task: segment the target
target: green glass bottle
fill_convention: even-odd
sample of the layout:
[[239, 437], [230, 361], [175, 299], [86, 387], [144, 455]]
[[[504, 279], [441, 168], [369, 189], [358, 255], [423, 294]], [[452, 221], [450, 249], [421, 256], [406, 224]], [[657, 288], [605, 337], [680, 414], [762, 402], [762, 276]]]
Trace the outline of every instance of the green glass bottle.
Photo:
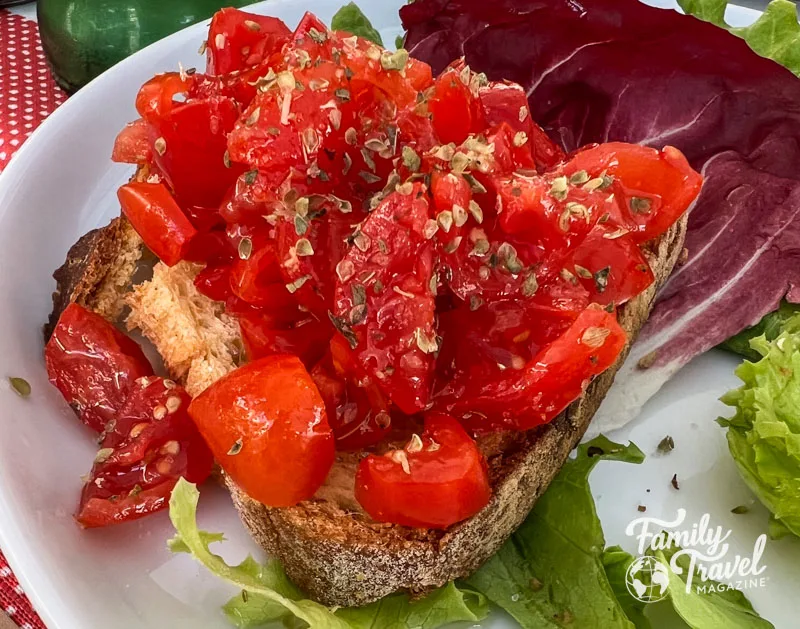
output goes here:
[[111, 66], [151, 43], [187, 26], [210, 17], [218, 9], [229, 6], [241, 7], [253, 0], [38, 0], [37, 10], [43, 48], [58, 83], [71, 94]]

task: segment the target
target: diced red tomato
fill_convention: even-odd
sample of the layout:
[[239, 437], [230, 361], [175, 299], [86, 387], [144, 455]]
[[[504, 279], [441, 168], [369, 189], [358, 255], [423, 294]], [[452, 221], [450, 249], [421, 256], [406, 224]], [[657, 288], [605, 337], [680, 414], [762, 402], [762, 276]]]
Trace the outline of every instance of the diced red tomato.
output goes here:
[[326, 352], [333, 330], [328, 321], [320, 321], [307, 313], [298, 312], [298, 318], [290, 323], [277, 322], [274, 314], [265, 316], [255, 313], [244, 314], [237, 317], [240, 325], [242, 336], [249, 360], [253, 360], [277, 354], [290, 354], [299, 357], [307, 368], [314, 366]]
[[425, 238], [424, 229], [429, 217], [429, 206], [420, 184], [413, 184], [408, 191], [391, 193], [355, 232], [352, 238], [353, 245], [337, 267], [338, 278], [335, 295], [334, 325], [348, 340], [358, 361], [399, 408], [410, 415], [422, 410], [428, 402], [434, 358], [438, 346], [434, 326], [434, 295], [431, 287], [434, 276], [434, 244]]
[[287, 26], [280, 20], [276, 18], [249, 13], [232, 8], [223, 8], [214, 15], [210, 28], [206, 47], [207, 57], [207, 72], [212, 75], [223, 75], [242, 70], [258, 64], [278, 50], [289, 40], [291, 33]]
[[428, 101], [428, 108], [432, 116], [433, 127], [441, 143], [446, 144], [452, 142], [456, 144], [462, 143], [470, 133], [483, 129], [484, 123], [480, 103], [470, 89], [469, 82], [472, 76], [468, 69], [464, 72], [460, 72], [455, 68], [448, 68], [435, 79], [433, 89]]
[[325, 403], [329, 420], [335, 436], [337, 450], [351, 451], [362, 449], [381, 442], [391, 430], [391, 418], [387, 401], [370, 381], [347, 376], [343, 369], [341, 373], [336, 370], [331, 354], [327, 354], [314, 367], [310, 373]]
[[154, 374], [152, 368], [138, 345], [100, 316], [72, 302], [63, 312], [45, 349], [45, 361], [50, 382], [60, 391], [66, 400], [77, 412], [84, 423], [97, 432], [102, 432], [123, 406], [137, 380]]
[[313, 381], [297, 356], [278, 355], [260, 359], [235, 370], [212, 385], [190, 404], [189, 413], [212, 450], [214, 457], [230, 477], [252, 498], [272, 507], [290, 506], [312, 497], [325, 480], [334, 460], [334, 438], [326, 417], [325, 405]]
[[584, 310], [563, 334], [536, 354], [532, 360], [518, 368], [499, 370], [496, 376], [481, 383], [478, 389], [472, 381], [465, 379], [453, 382], [446, 393], [435, 400], [437, 408], [447, 411], [460, 418], [474, 431], [489, 431], [504, 428], [524, 430], [549, 422], [584, 392], [592, 377], [604, 371], [616, 361], [626, 343], [626, 334], [616, 321], [616, 315], [595, 305]]
[[630, 234], [621, 233], [617, 226], [603, 224], [595, 227], [576, 250], [572, 259], [571, 271], [574, 276], [574, 281], [579, 281], [589, 293], [591, 301], [602, 305], [611, 304], [620, 305], [643, 292], [654, 282], [654, 276], [647, 260]]
[[218, 207], [226, 193], [245, 170], [244, 166], [226, 161], [227, 135], [232, 130], [239, 115], [239, 109], [235, 101], [227, 97], [210, 100], [191, 100], [173, 107], [169, 112], [151, 121], [150, 138], [153, 145], [155, 162], [165, 177], [180, 204], [184, 206]]
[[193, 87], [197, 79], [197, 75], [190, 75], [173, 72], [169, 72], [157, 75], [141, 87], [136, 99], [136, 108], [141, 117], [148, 122], [156, 122], [170, 114], [175, 107], [181, 105], [174, 97], [187, 94]]
[[143, 119], [137, 119], [137, 120], [127, 124], [120, 132], [115, 140], [112, 156], [112, 161], [133, 164], [143, 164], [151, 161], [153, 156], [151, 143], [149, 137], [149, 124]]
[[213, 465], [212, 455], [187, 413], [190, 398], [182, 388], [171, 381], [154, 376], [140, 379], [133, 388], [125, 404], [106, 427], [94, 465], [82, 492], [76, 519], [85, 527], [98, 527], [137, 519], [167, 507], [171, 490], [181, 476], [193, 483], [202, 483], [209, 475]]
[[200, 293], [216, 301], [226, 301], [231, 295], [231, 280], [230, 276], [231, 266], [226, 263], [215, 265], [210, 264], [198, 273], [194, 280], [194, 284]]
[[361, 460], [356, 477], [355, 496], [373, 520], [415, 527], [444, 529], [475, 514], [487, 504], [491, 495], [486, 463], [475, 443], [454, 418], [441, 413], [428, 413], [425, 419], [425, 430], [421, 436], [415, 435], [403, 449], [392, 450], [383, 455], [370, 455]]
[[518, 136], [520, 141], [525, 140], [524, 145], [531, 154], [538, 169], [542, 171], [552, 168], [564, 159], [564, 153], [532, 119], [524, 89], [519, 84], [503, 81], [501, 82], [490, 82], [479, 90], [480, 103], [487, 126], [491, 126], [506, 123], [516, 133], [523, 132], [525, 136]]
[[651, 148], [637, 145], [614, 142], [583, 149], [577, 152], [559, 171], [570, 178], [586, 173], [590, 179], [603, 178], [609, 193], [617, 195], [624, 222], [621, 226], [630, 228], [636, 241], [640, 243], [658, 237], [683, 214], [698, 195], [702, 184], [702, 176], [692, 169], [685, 157], [678, 149], [668, 146], [661, 151]]
[[197, 231], [177, 204], [167, 188], [162, 183], [149, 183], [133, 182], [123, 185], [118, 191], [118, 197], [125, 215], [142, 238], [149, 249], [154, 253], [168, 266], [173, 266], [185, 257], [192, 239], [197, 235]]
[[525, 365], [545, 347], [564, 333], [589, 303], [584, 290], [562, 285], [557, 288], [544, 287], [533, 297], [525, 298], [521, 296], [501, 301], [490, 302], [473, 309], [466, 304], [460, 304], [452, 310], [439, 313], [439, 332], [442, 338], [442, 347], [437, 363], [437, 392], [465, 382], [480, 382], [495, 378], [500, 370], [517, 370]]
[[347, 250], [347, 239], [352, 231], [353, 217], [352, 206], [345, 201], [316, 195], [303, 198], [294, 206], [304, 208], [302, 213], [295, 213], [293, 220], [283, 219], [277, 223], [277, 251], [281, 272], [287, 286], [291, 287], [298, 302], [313, 312], [321, 319], [328, 319], [328, 312], [332, 309], [337, 266]]
[[230, 278], [233, 293], [245, 301], [256, 306], [273, 306], [277, 303], [286, 304], [294, 301], [284, 284], [274, 246], [270, 244], [266, 244], [251, 252], [240, 254], [240, 259], [236, 260], [232, 266]]

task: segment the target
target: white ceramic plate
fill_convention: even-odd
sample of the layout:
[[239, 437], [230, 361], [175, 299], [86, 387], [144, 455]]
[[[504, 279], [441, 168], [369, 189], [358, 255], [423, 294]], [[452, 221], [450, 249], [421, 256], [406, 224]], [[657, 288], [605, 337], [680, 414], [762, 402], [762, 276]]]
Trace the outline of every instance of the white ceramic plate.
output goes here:
[[[60, 265], [69, 246], [86, 231], [103, 224], [118, 211], [114, 190], [129, 176], [130, 168], [109, 162], [113, 139], [123, 124], [137, 116], [132, 105], [138, 86], [158, 71], [203, 64], [196, 51], [205, 37], [206, 25], [197, 25], [155, 44], [112, 69], [68, 101], [31, 137], [0, 178], [0, 355], [2, 359], [0, 409], [0, 546], [50, 629], [226, 628], [219, 606], [232, 592], [185, 556], [170, 556], [164, 545], [172, 531], [165, 513], [111, 530], [80, 531], [71, 518], [84, 474], [95, 453], [95, 443], [47, 381], [43, 364], [41, 326], [51, 309], [52, 271]], [[733, 359], [713, 352], [694, 361], [647, 406], [638, 421], [612, 437], [633, 440], [651, 455], [662, 436], [672, 434], [678, 447], [668, 456], [650, 456], [642, 467], [602, 463], [591, 479], [608, 540], [634, 550], [633, 540], [624, 534], [628, 522], [639, 515], [637, 505], [647, 505], [647, 514], [672, 519], [678, 506], [688, 510], [690, 523], [709, 511], [718, 525], [734, 529], [732, 552], [749, 553], [755, 537], [765, 529], [766, 516], [739, 479], [725, 447], [723, 432], [712, 420], [725, 410], [715, 399], [735, 384]], [[780, 628], [796, 627], [796, 565], [800, 564], [800, 543], [788, 541], [768, 545], [766, 556], [768, 586], [748, 593], [756, 607]], [[223, 492], [211, 489], [201, 501], [201, 524], [205, 529], [226, 531], [230, 541], [220, 547], [228, 559], [240, 559], [245, 553], [255, 551]], [[308, 8], [328, 22], [343, 0], [272, 0], [253, 9], [280, 17], [293, 26]], [[397, 14], [400, 0], [362, 3], [388, 43], [400, 32]], [[21, 400], [8, 388], [6, 376], [24, 376], [34, 388], [30, 400]], [[736, 9], [728, 15], [733, 23], [749, 23], [755, 13]], [[750, 515], [732, 516], [729, 509], [743, 503], [754, 506]], [[512, 626], [497, 615], [484, 625], [498, 628]], [[677, 472], [682, 489], [672, 490], [669, 480]]]

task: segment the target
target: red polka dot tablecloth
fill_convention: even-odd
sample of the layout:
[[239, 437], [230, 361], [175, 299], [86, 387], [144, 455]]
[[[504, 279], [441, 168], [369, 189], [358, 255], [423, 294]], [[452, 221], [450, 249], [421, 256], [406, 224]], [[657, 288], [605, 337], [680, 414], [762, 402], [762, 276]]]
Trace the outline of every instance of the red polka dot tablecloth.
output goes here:
[[[66, 99], [66, 95], [53, 81], [42, 50], [37, 26], [35, 22], [5, 10], [0, 10], [0, 172], [5, 167], [15, 152], [40, 123]], [[45, 629], [44, 624], [33, 609], [0, 550], [0, 608], [23, 629]]]
[[35, 128], [60, 104], [64, 102], [66, 95], [53, 81], [42, 50], [36, 23], [7, 11], [0, 11], [0, 171], [4, 168], [14, 153]]

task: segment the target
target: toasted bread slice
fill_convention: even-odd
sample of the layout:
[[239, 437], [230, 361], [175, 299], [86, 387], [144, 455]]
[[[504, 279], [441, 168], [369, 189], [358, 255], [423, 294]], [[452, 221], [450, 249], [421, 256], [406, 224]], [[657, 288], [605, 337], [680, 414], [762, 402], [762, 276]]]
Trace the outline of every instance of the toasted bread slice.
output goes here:
[[[497, 433], [478, 441], [488, 461], [493, 493], [490, 503], [475, 516], [444, 531], [410, 528], [372, 522], [353, 498], [353, 480], [359, 456], [350, 454], [339, 455], [329, 477], [315, 498], [290, 508], [269, 508], [249, 498], [229, 479], [225, 479], [245, 527], [265, 551], [281, 560], [289, 576], [313, 598], [325, 604], [341, 606], [363, 605], [399, 590], [422, 593], [473, 572], [494, 553], [525, 518], [538, 497], [543, 493], [584, 433], [592, 417], [612, 383], [617, 369], [627, 354], [627, 348], [616, 364], [593, 381], [584, 395], [548, 425], [524, 433]], [[198, 267], [183, 263], [169, 269], [159, 262], [154, 269], [153, 279], [134, 288], [125, 301], [131, 308], [128, 325], [139, 329], [156, 345], [173, 377], [182, 381], [194, 396], [236, 366], [241, 345], [236, 322], [223, 316], [221, 306], [197, 293], [192, 281]], [[632, 342], [649, 314], [657, 291], [672, 271], [682, 251], [686, 227], [685, 216], [645, 252], [657, 279], [653, 286], [620, 309], [619, 320]], [[82, 278], [90, 286], [92, 275]], [[63, 287], [61, 292], [74, 294]]]

